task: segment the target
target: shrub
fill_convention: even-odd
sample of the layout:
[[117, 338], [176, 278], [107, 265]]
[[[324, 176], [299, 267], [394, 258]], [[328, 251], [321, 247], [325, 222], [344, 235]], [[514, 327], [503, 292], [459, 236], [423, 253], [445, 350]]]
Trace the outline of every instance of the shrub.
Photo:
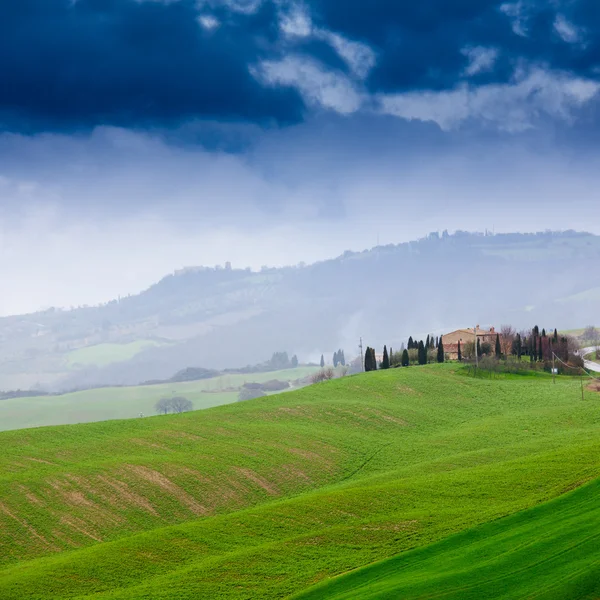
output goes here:
[[238, 398], [238, 402], [250, 400], [266, 396], [266, 395], [263, 391], [259, 389], [255, 389], [243, 388], [239, 393]]

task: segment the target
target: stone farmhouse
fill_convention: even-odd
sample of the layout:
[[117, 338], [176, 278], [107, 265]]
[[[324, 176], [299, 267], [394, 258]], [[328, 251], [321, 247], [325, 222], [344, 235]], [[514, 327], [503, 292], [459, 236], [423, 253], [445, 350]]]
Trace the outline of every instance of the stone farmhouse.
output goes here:
[[464, 350], [465, 344], [472, 343], [478, 338], [481, 344], [487, 342], [494, 348], [497, 332], [493, 326], [488, 329], [482, 329], [478, 324], [476, 328], [460, 329], [442, 336], [444, 346], [444, 350], [449, 359], [454, 360], [458, 359], [458, 346], [459, 340], [462, 349]]

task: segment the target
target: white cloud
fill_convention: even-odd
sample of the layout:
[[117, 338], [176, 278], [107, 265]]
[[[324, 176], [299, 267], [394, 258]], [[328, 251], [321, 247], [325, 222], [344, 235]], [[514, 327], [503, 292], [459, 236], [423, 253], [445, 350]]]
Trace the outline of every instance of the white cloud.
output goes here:
[[205, 30], [210, 31], [214, 30], [220, 26], [220, 22], [217, 18], [211, 15], [202, 15], [198, 17], [198, 22]]
[[307, 104], [315, 105], [344, 114], [350, 114], [359, 110], [363, 101], [363, 97], [349, 78], [342, 73], [327, 70], [323, 65], [310, 58], [298, 55], [289, 55], [280, 60], [274, 61], [264, 61], [251, 69], [252, 74], [266, 85], [296, 87]]
[[311, 18], [305, 6], [298, 4], [293, 4], [287, 11], [280, 14], [280, 20], [279, 25], [282, 32], [286, 37], [292, 38], [296, 37], [303, 38], [312, 35], [312, 23]]
[[380, 112], [411, 120], [434, 121], [444, 130], [456, 129], [469, 120], [476, 120], [503, 131], [516, 132], [531, 128], [539, 117], [548, 116], [566, 121], [572, 120], [574, 110], [589, 102], [600, 91], [600, 84], [594, 81], [573, 76], [567, 73], [546, 70], [539, 68], [520, 69], [509, 84], [493, 84], [477, 87], [462, 85], [452, 90], [439, 92], [426, 91], [378, 96]]
[[336, 51], [339, 55], [348, 65], [355, 76], [364, 79], [369, 73], [376, 63], [376, 57], [375, 53], [368, 45], [358, 42], [350, 40], [339, 34], [322, 29], [315, 32], [315, 36], [329, 43]]
[[581, 33], [579, 29], [562, 15], [558, 14], [554, 22], [554, 28], [557, 34], [567, 43], [577, 43], [581, 41]]
[[222, 6], [226, 7], [231, 11], [249, 15], [256, 13], [263, 3], [263, 0], [197, 0], [197, 5], [200, 10], [204, 9], [205, 7], [214, 8]]
[[500, 11], [507, 15], [512, 21], [512, 29], [515, 34], [526, 38], [528, 34], [527, 27], [527, 18], [525, 14], [525, 9], [523, 1], [519, 0], [518, 2], [512, 3], [505, 3], [500, 6]]
[[498, 57], [498, 50], [494, 48], [488, 48], [480, 46], [462, 48], [461, 53], [469, 59], [469, 63], [463, 72], [467, 76], [472, 76], [492, 70]]

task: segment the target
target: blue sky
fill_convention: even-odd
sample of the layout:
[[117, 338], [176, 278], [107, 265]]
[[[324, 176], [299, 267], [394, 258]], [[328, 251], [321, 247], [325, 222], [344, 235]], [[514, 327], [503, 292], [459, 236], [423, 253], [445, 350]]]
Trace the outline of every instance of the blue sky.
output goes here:
[[0, 294], [0, 314], [47, 306], [91, 303], [138, 290], [181, 265], [232, 262], [237, 266], [294, 263], [328, 257], [347, 250], [406, 240], [436, 229], [494, 229], [499, 230], [586, 229], [600, 233], [599, 180], [600, 4], [592, 0], [499, 2], [490, 0], [423, 0], [419, 2], [312, 0], [0, 0], [0, 265], [12, 292]]

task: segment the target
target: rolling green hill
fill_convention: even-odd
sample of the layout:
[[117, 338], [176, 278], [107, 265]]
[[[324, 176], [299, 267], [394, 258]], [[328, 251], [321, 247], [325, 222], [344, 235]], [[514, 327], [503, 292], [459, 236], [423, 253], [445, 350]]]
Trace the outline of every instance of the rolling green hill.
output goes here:
[[[435, 365], [353, 376], [282, 395], [181, 415], [0, 433], [0, 599], [115, 599], [281, 598], [307, 590], [326, 579], [426, 546], [460, 532], [544, 503], [600, 476], [600, 395], [589, 391], [582, 402], [578, 380], [509, 376], [492, 380], [466, 377], [455, 365]], [[447, 586], [461, 563], [449, 556]], [[431, 552], [451, 552], [453, 544], [481, 538], [467, 536]], [[548, 528], [548, 537], [556, 536], [556, 529]], [[509, 536], [508, 529], [493, 534]]]
[[296, 600], [346, 600], [357, 598], [364, 600], [440, 598], [458, 600], [533, 598], [547, 600], [562, 600], [600, 597], [600, 479], [549, 503], [453, 536], [443, 541], [359, 570], [295, 596]]
[[93, 389], [61, 395], [40, 396], [9, 399], [0, 401], [0, 431], [54, 425], [85, 423], [114, 419], [138, 418], [141, 412], [146, 416], [153, 415], [156, 402], [162, 397], [176, 395], [184, 396], [193, 402], [196, 410], [228, 404], [237, 401], [239, 388], [246, 382], [263, 383], [270, 380], [291, 381], [303, 378], [319, 369], [312, 367], [299, 367], [294, 369], [245, 374], [230, 374], [197, 381], [169, 383], [151, 385]]

